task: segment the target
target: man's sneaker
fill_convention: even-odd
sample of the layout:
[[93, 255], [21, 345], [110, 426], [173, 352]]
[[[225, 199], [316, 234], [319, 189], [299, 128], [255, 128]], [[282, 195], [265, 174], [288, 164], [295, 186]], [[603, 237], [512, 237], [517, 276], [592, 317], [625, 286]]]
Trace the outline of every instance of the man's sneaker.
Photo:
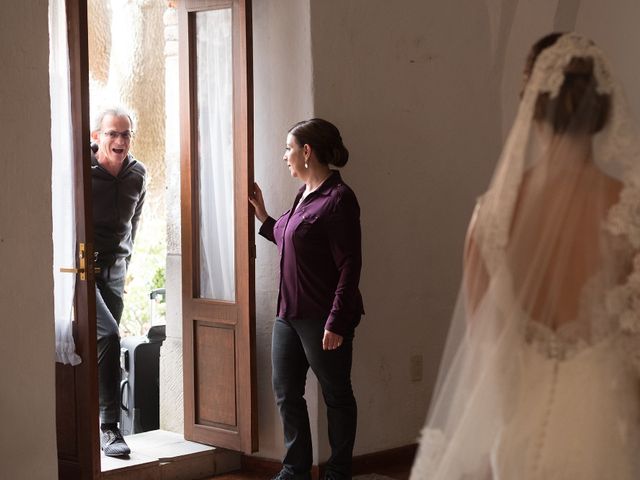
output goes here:
[[106, 456], [125, 456], [130, 454], [130, 449], [124, 440], [122, 435], [117, 425], [118, 424], [102, 424], [100, 428], [101, 430], [101, 446], [103, 451]]
[[301, 474], [297, 475], [289, 472], [283, 468], [276, 476], [271, 479], [274, 480], [311, 480], [311, 473]]
[[289, 473], [284, 470], [281, 470], [278, 474], [271, 479], [272, 480], [294, 480], [294, 475]]

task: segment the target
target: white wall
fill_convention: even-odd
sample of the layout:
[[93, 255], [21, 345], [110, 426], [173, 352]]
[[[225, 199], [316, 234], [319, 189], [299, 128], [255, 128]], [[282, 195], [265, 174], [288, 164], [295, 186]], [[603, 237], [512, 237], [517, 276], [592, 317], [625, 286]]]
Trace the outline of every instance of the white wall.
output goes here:
[[165, 29], [165, 44], [164, 48], [165, 60], [165, 103], [166, 120], [165, 131], [165, 167], [167, 243], [166, 284], [167, 299], [166, 324], [166, 338], [161, 348], [160, 365], [160, 429], [183, 433], [184, 424], [183, 366], [182, 343], [182, 283], [181, 238], [180, 174], [179, 103], [178, 22], [177, 9], [167, 8], [163, 18]]
[[[459, 282], [464, 231], [476, 197], [485, 188], [500, 142], [497, 75], [492, 68], [492, 42], [489, 13], [484, 3], [474, 0], [445, 2], [413, 0], [392, 7], [386, 0], [324, 0], [311, 3], [312, 47], [314, 62], [314, 113], [336, 122], [352, 155], [343, 175], [359, 196], [362, 214], [364, 259], [361, 286], [367, 313], [357, 331], [353, 378], [360, 409], [356, 455], [414, 443], [424, 419]], [[421, 354], [424, 362], [423, 380], [412, 383], [410, 376], [410, 357]]]
[[604, 51], [607, 56], [616, 75], [621, 82], [636, 120], [640, 118], [640, 60], [637, 54], [637, 47], [640, 43], [640, 31], [638, 27], [638, 20], [640, 16], [640, 2], [633, 0], [619, 0], [605, 6], [597, 0], [582, 0], [580, 9], [577, 16], [576, 29], [593, 39]]
[[[298, 120], [310, 117], [313, 111], [312, 90], [312, 65], [310, 39], [309, 0], [259, 0], [253, 2], [253, 29], [255, 156], [255, 178], [262, 188], [269, 213], [276, 218], [291, 206], [299, 185], [296, 181], [291, 179], [285, 164], [282, 160], [287, 130]], [[279, 460], [284, 452], [282, 430], [271, 387], [271, 331], [276, 312], [276, 303], [278, 291], [279, 259], [275, 246], [261, 237], [256, 236], [257, 257], [256, 262], [256, 330], [260, 449], [257, 456]], [[311, 418], [317, 418], [318, 392], [314, 381], [308, 383], [307, 396]], [[314, 463], [318, 461], [317, 450], [314, 455]]]
[[48, 80], [48, 45], [47, 2], [40, 0], [24, 0], [3, 8], [0, 31], [0, 63], [3, 67], [0, 77], [0, 130], [3, 136], [0, 173], [0, 324], [3, 328], [0, 349], [0, 470], [2, 478], [14, 480], [50, 480], [57, 477], [55, 422], [54, 341], [52, 261], [50, 114]]

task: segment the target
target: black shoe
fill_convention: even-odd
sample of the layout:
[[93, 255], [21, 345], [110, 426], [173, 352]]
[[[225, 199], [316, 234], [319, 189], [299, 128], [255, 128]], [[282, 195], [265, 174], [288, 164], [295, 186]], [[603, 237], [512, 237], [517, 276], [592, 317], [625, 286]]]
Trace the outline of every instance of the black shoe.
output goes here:
[[301, 475], [297, 475], [289, 472], [283, 469], [274, 477], [270, 480], [311, 480], [311, 475], [310, 473]]
[[101, 446], [105, 455], [114, 457], [121, 456], [126, 456], [130, 454], [130, 449], [124, 440], [122, 435], [117, 425], [118, 424], [101, 424]]
[[291, 474], [283, 470], [281, 470], [276, 476], [271, 479], [272, 480], [294, 480], [294, 476]]

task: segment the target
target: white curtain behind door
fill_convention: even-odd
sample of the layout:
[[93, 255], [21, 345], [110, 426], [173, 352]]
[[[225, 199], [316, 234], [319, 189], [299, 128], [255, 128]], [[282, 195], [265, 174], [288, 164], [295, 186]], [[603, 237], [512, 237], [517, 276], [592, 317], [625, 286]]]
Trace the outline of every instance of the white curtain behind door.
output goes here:
[[196, 17], [197, 57], [199, 197], [200, 223], [200, 297], [218, 300], [235, 301], [234, 196], [233, 105], [232, 48], [231, 8], [197, 13]]
[[60, 273], [60, 266], [76, 266], [76, 244], [73, 158], [69, 68], [65, 0], [49, 0], [50, 60], [51, 133], [52, 167], [52, 209], [54, 260], [53, 264], [56, 344], [56, 361], [65, 364], [78, 365], [82, 360], [75, 352], [75, 346], [72, 334], [74, 291], [76, 274]]

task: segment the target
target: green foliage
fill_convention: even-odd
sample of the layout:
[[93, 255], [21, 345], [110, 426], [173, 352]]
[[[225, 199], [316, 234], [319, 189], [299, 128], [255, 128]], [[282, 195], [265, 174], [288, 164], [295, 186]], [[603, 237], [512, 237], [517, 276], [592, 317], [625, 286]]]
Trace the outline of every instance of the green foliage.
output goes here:
[[143, 216], [136, 238], [132, 257], [127, 274], [125, 287], [124, 310], [120, 326], [121, 336], [140, 335], [145, 335], [152, 323], [157, 324], [165, 322], [166, 304], [164, 297], [160, 298], [152, 305], [149, 295], [152, 290], [165, 287], [166, 275], [166, 225], [163, 219], [151, 218], [147, 219]]
[[151, 285], [152, 289], [156, 289], [165, 288], [166, 280], [166, 266], [161, 266], [163, 267], [158, 268], [153, 276], [151, 280]]

